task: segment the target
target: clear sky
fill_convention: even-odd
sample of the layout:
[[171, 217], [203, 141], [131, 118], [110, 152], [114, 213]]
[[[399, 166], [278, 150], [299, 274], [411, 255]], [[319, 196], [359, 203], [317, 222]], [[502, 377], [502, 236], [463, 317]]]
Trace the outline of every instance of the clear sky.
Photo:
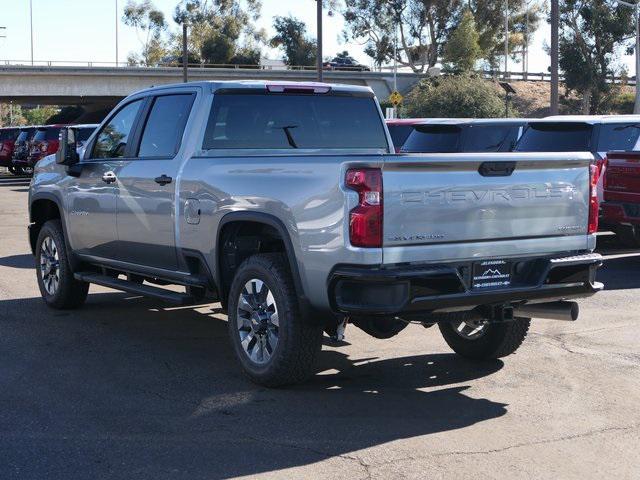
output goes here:
[[[33, 0], [34, 60], [115, 62], [115, 44], [116, 0]], [[0, 26], [6, 26], [7, 39], [0, 39], [0, 60], [30, 60], [29, 0], [0, 0]], [[258, 24], [272, 34], [272, 20], [274, 16], [291, 14], [305, 21], [310, 35], [315, 36], [315, 0], [263, 0], [262, 16]], [[341, 14], [325, 17], [325, 55], [332, 55], [345, 48], [362, 63], [370, 64], [368, 57], [362, 53], [362, 46], [354, 43], [343, 46], [340, 33], [343, 27]], [[549, 59], [542, 47], [545, 40], [550, 34], [546, 22], [535, 36], [531, 50], [529, 70], [533, 72], [547, 71]], [[134, 30], [121, 23], [122, 11], [126, 0], [117, 0], [119, 11], [117, 17], [119, 21], [119, 61], [124, 62], [129, 52], [138, 50], [140, 46]], [[177, 0], [154, 0], [155, 5], [164, 11], [172, 29], [178, 28], [171, 19]], [[264, 54], [271, 58], [279, 58], [279, 52], [266, 48]], [[520, 64], [512, 64], [510, 70], [518, 72], [521, 68]], [[633, 57], [623, 57], [624, 63], [633, 63]], [[635, 72], [632, 66], [629, 73]]]

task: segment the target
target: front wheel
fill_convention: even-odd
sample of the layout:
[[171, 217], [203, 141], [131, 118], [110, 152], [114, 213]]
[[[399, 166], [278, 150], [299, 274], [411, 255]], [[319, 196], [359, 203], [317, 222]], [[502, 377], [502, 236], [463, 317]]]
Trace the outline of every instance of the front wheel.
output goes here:
[[443, 322], [439, 323], [440, 330], [447, 344], [458, 354], [469, 359], [480, 360], [496, 359], [510, 355], [518, 349], [526, 337], [530, 324], [530, 318], [516, 318], [512, 321], [499, 323], [490, 323], [480, 320], [469, 320], [465, 319], [452, 322]]
[[270, 387], [274, 387], [301, 382], [313, 374], [316, 358], [321, 349], [323, 329], [306, 321], [301, 317], [295, 289], [287, 261], [282, 254], [258, 254], [249, 258], [242, 263], [236, 272], [229, 292], [228, 309], [228, 327], [232, 346], [246, 374], [256, 383]]
[[57, 309], [68, 309], [75, 308], [83, 304], [86, 300], [90, 284], [75, 279], [67, 254], [65, 240], [60, 220], [50, 220], [43, 225], [39, 233], [36, 248], [36, 265], [38, 285], [43, 299], [50, 306]]

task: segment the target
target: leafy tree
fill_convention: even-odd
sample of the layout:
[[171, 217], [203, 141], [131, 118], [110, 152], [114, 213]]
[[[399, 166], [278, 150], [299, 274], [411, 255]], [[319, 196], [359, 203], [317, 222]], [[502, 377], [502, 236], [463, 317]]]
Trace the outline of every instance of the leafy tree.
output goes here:
[[142, 46], [142, 50], [140, 54], [131, 53], [128, 57], [128, 64], [137, 64], [147, 66], [156, 66], [167, 53], [166, 44], [162, 36], [166, 29], [167, 25], [163, 13], [155, 7], [150, 0], [144, 0], [138, 3], [133, 0], [129, 0], [124, 9], [123, 23], [134, 28]]
[[529, 48], [534, 34], [544, 19], [547, 6], [545, 2], [535, 2], [525, 3], [521, 12], [511, 16], [510, 20], [511, 32], [509, 42], [512, 55], [520, 54], [523, 71], [526, 71], [527, 64], [526, 59], [529, 54]]
[[51, 107], [37, 107], [39, 108], [27, 109], [22, 109], [22, 115], [26, 120], [28, 125], [42, 125], [47, 124], [47, 120], [54, 115], [58, 113], [58, 109]]
[[[476, 118], [492, 118], [504, 116], [505, 107], [504, 100], [497, 88], [492, 83], [477, 77], [466, 75], [459, 76], [444, 76], [433, 79], [422, 80], [406, 97], [404, 103], [409, 117], [438, 117], [461, 118], [469, 117]], [[511, 113], [517, 116], [517, 111]]]
[[464, 13], [461, 21], [452, 34], [444, 49], [443, 61], [449, 70], [456, 72], [469, 72], [475, 69], [476, 64], [482, 54], [479, 43], [479, 34], [476, 28], [474, 17], [470, 10], [466, 9]]
[[261, 2], [257, 0], [183, 0], [175, 7], [174, 20], [179, 24], [187, 22], [189, 29], [189, 51], [196, 52], [204, 63], [213, 64], [231, 64], [236, 63], [245, 64], [248, 60], [259, 64], [260, 56], [260, 45], [264, 40], [264, 31], [256, 29], [254, 22], [259, 18]]
[[306, 27], [305, 23], [291, 16], [286, 17], [276, 16], [274, 19], [273, 26], [276, 33], [270, 40], [270, 46], [274, 48], [281, 48], [284, 52], [284, 59], [286, 64], [290, 66], [301, 66], [314, 65], [316, 61], [316, 55], [317, 43], [307, 37]]
[[[398, 32], [398, 46], [396, 59], [401, 66], [409, 67], [415, 72], [422, 72], [438, 63], [442, 57], [446, 45], [452, 34], [463, 19], [465, 10], [469, 9], [474, 16], [479, 37], [478, 42], [483, 57], [493, 67], [497, 66], [500, 57], [503, 53], [504, 35], [504, 2], [487, 0], [345, 0], [345, 7], [343, 11], [346, 27], [344, 32], [345, 40], [356, 39], [365, 41], [365, 53], [371, 57], [378, 66], [393, 60], [396, 27]], [[511, 49], [513, 53], [522, 42], [522, 35], [518, 36], [518, 29], [522, 29], [518, 20], [522, 15], [527, 0], [509, 0]], [[534, 32], [539, 23], [540, 13], [534, 7], [536, 3], [530, 5], [530, 33]]]
[[11, 105], [3, 102], [0, 106], [0, 126], [12, 126], [25, 125], [26, 121], [22, 114], [22, 109], [20, 105]]
[[602, 106], [611, 100], [610, 96], [617, 94], [612, 89], [612, 85], [607, 82], [607, 77], [616, 73], [616, 48], [633, 34], [634, 29], [633, 10], [619, 6], [615, 0], [565, 0], [560, 3], [561, 34], [560, 39], [560, 67], [564, 73], [567, 92], [574, 91], [582, 96], [582, 113], [598, 113]]
[[409, 67], [416, 73], [423, 72], [437, 63], [441, 49], [451, 29], [454, 25], [453, 20], [462, 0], [345, 0], [345, 7], [343, 11], [346, 27], [344, 34], [345, 39], [365, 39], [366, 43], [365, 52], [372, 57], [378, 66], [393, 59], [396, 26], [398, 37], [397, 61], [401, 66]]

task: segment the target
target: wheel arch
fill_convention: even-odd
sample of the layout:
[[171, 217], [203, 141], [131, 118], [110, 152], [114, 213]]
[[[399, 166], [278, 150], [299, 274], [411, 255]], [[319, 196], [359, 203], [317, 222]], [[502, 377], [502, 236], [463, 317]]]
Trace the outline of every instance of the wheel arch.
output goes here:
[[283, 251], [288, 261], [294, 284], [301, 308], [305, 308], [308, 304], [301, 278], [300, 272], [294, 247], [289, 233], [283, 222], [275, 216], [269, 214], [258, 212], [230, 212], [223, 216], [219, 223], [216, 238], [215, 261], [215, 267], [214, 272], [216, 284], [220, 291], [221, 298], [226, 301], [228, 293], [228, 285], [223, 276], [224, 264], [223, 260], [225, 243], [225, 235], [229, 233], [229, 228], [236, 227], [243, 225], [262, 225], [276, 232], [283, 245]]
[[61, 223], [65, 240], [67, 254], [71, 264], [74, 265], [75, 261], [69, 242], [69, 238], [63, 209], [60, 201], [58, 197], [51, 193], [44, 192], [33, 195], [30, 200], [29, 209], [29, 242], [33, 254], [35, 254], [35, 245], [41, 228], [46, 221], [59, 219]]

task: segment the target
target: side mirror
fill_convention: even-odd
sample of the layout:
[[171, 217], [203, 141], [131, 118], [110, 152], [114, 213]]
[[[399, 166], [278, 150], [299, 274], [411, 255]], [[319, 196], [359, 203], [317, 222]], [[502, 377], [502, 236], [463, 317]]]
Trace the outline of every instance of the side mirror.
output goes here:
[[77, 152], [77, 143], [74, 130], [70, 128], [64, 128], [60, 130], [59, 141], [59, 147], [56, 153], [56, 163], [59, 164], [69, 166], [76, 165], [79, 161], [79, 156]]

